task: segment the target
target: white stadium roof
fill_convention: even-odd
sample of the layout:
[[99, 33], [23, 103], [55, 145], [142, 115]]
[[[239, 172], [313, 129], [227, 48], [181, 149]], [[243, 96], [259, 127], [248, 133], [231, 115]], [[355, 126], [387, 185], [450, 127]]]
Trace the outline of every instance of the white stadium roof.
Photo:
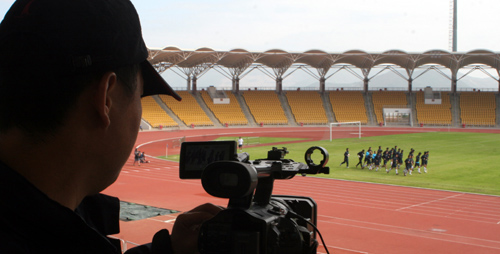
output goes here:
[[[429, 66], [438, 65], [451, 70], [451, 81], [452, 91], [456, 91], [457, 74], [460, 69], [469, 65], [482, 66], [487, 66], [494, 69], [499, 73], [500, 69], [500, 54], [487, 50], [477, 50], [464, 53], [449, 52], [441, 50], [432, 50], [421, 53], [409, 53], [399, 50], [391, 50], [380, 53], [370, 53], [359, 50], [353, 50], [341, 53], [330, 53], [320, 50], [310, 50], [302, 53], [290, 52], [278, 49], [269, 50], [264, 52], [251, 52], [244, 49], [235, 49], [228, 51], [218, 51], [207, 47], [194, 50], [183, 50], [173, 46], [160, 49], [150, 49], [150, 60], [160, 73], [174, 66], [184, 69], [186, 75], [194, 79], [208, 69], [216, 66], [228, 68], [233, 79], [239, 80], [241, 74], [252, 65], [259, 65], [266, 68], [271, 68], [277, 81], [277, 90], [282, 90], [278, 85], [278, 80], [282, 80], [285, 72], [293, 65], [305, 65], [318, 70], [319, 78], [323, 80], [323, 87], [319, 89], [324, 91], [324, 79], [333, 65], [349, 65], [361, 69], [365, 79], [365, 90], [368, 90], [368, 76], [373, 68], [379, 65], [390, 65], [405, 69], [408, 75], [409, 89], [411, 90], [412, 75], [415, 69]], [[239, 88], [233, 86], [233, 91]]]

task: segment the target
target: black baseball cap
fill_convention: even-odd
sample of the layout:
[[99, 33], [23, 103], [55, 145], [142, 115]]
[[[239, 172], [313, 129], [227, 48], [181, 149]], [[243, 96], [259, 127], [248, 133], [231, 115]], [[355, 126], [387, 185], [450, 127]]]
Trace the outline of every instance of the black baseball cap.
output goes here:
[[135, 64], [140, 64], [144, 81], [144, 96], [159, 94], [169, 95], [180, 101], [181, 97], [177, 94], [159, 74], [147, 59], [149, 54], [144, 42], [139, 17], [130, 0], [18, 0], [13, 4], [0, 25], [0, 67], [21, 68], [34, 68], [52, 70], [57, 70], [62, 73], [83, 73], [93, 70], [109, 70]]

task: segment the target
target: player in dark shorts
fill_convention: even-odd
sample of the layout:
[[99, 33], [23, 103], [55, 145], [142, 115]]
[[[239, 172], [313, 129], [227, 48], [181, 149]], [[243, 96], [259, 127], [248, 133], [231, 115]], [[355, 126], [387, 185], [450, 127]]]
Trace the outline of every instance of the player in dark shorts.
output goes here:
[[140, 163], [150, 163], [150, 161], [147, 161], [145, 155], [145, 154], [143, 151], [140, 155]]
[[[393, 149], [393, 151], [391, 159], [391, 169], [394, 162], [394, 158], [399, 154], [400, 150], [399, 148], [399, 150], [396, 148], [397, 146]], [[398, 161], [399, 160], [396, 160], [396, 166]]]
[[349, 148], [346, 148], [346, 150], [344, 154], [344, 160], [342, 163], [341, 162], [339, 166], [340, 166], [345, 163], [346, 163], [346, 168], [349, 168], [349, 156], [350, 156], [349, 152]]
[[390, 152], [388, 146], [385, 151], [384, 151], [382, 155], [383, 163], [384, 163], [383, 165], [387, 171], [387, 162], [388, 162], [390, 158], [390, 154], [391, 150]]
[[[412, 158], [415, 158], [414, 154], [415, 150], [412, 148], [411, 147], [409, 154], [410, 156], [411, 154]], [[413, 170], [414, 164], [413, 164], [411, 169]]]
[[398, 161], [399, 161], [398, 157], [398, 153], [395, 153], [395, 155], [392, 159], [392, 161], [391, 168], [388, 170], [385, 171], [388, 173], [393, 169], [395, 169], [396, 173], [397, 176], [398, 174]]
[[401, 150], [398, 155], [398, 170], [400, 167], [403, 163], [404, 150]]
[[421, 157], [422, 161], [422, 166], [424, 169], [424, 173], [427, 173], [427, 168], [429, 153], [429, 151], [424, 152], [424, 155]]
[[371, 151], [368, 152], [370, 153], [366, 156], [365, 157], [366, 165], [370, 171], [371, 169], [372, 171], [373, 157], [373, 152]]
[[369, 156], [370, 156], [372, 149], [371, 151], [371, 147], [369, 147], [365, 154], [365, 158], [364, 160], [365, 164], [364, 164], [363, 168], [367, 166], [368, 166], [368, 161], [370, 160]]
[[380, 167], [380, 163], [382, 159], [382, 153], [380, 149], [379, 151], [376, 155], [374, 159], [374, 164], [375, 170], [377, 173]]
[[404, 176], [408, 175], [407, 174], [408, 172], [411, 176], [411, 169], [413, 164], [413, 160], [412, 155], [409, 155], [407, 159], [405, 161], [405, 165]]
[[357, 154], [359, 161], [357, 165], [355, 166], [358, 167], [358, 165], [361, 165], [362, 170], [364, 168], [363, 163], [363, 159], [365, 152], [364, 148], [363, 150], [357, 153]]
[[140, 164], [140, 158], [141, 152], [136, 148], [134, 152], [134, 161], [133, 166], [134, 164], [134, 167], [137, 162], [140, 167], [141, 162]]
[[413, 166], [418, 168], [418, 173], [421, 174], [420, 167], [420, 162], [421, 154], [423, 153], [419, 152], [416, 157], [415, 160], [415, 166]]

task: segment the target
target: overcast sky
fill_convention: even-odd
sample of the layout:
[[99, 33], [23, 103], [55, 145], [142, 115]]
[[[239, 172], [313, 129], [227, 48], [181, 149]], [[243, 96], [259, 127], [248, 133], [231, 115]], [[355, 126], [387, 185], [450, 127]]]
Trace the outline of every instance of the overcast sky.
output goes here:
[[[132, 0], [137, 9], [141, 19], [144, 37], [147, 45], [152, 48], [161, 48], [167, 46], [176, 46], [182, 49], [196, 49], [202, 47], [208, 47], [218, 50], [230, 50], [236, 48], [242, 48], [252, 51], [263, 51], [277, 48], [293, 52], [302, 52], [312, 49], [319, 49], [328, 52], [343, 52], [348, 50], [357, 49], [369, 52], [380, 52], [392, 49], [398, 49], [408, 52], [422, 52], [433, 49], [450, 50], [449, 38], [450, 20], [450, 0], [266, 0], [184, 0], [180, 1], [160, 0]], [[465, 52], [477, 49], [500, 51], [500, 35], [497, 28], [500, 23], [500, 0], [458, 0], [458, 51]], [[14, 0], [0, 0], [0, 12], [3, 16]]]
[[[285, 50], [302, 52], [312, 49], [319, 49], [329, 52], [342, 52], [354, 49], [358, 49], [370, 52], [378, 52], [394, 49], [398, 49], [409, 52], [421, 52], [433, 49], [450, 50], [449, 36], [450, 24], [450, 0], [267, 0], [218, 0], [206, 1], [192, 0], [176, 1], [154, 0], [133, 0], [141, 18], [145, 40], [149, 47], [159, 48], [172, 45], [184, 49], [196, 49], [202, 47], [208, 47], [218, 50], [230, 50], [236, 48], [242, 48], [252, 51], [263, 51], [277, 48]], [[458, 28], [458, 51], [465, 52], [476, 49], [487, 49], [500, 52], [500, 35], [497, 28], [500, 23], [500, 0], [458, 0], [459, 19]]]

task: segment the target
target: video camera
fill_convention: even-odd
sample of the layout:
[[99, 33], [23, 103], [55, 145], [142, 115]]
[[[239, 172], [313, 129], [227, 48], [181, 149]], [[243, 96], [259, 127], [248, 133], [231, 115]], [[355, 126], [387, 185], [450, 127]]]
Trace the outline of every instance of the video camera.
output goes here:
[[[308, 174], [329, 173], [329, 168], [325, 167], [329, 157], [328, 153], [324, 148], [315, 146], [308, 149], [305, 154], [306, 164], [283, 158], [288, 152], [286, 148], [279, 149], [274, 147], [269, 151], [266, 159], [250, 160], [248, 153], [237, 154], [236, 141], [211, 141], [207, 142], [183, 142], [181, 146], [179, 175], [181, 179], [201, 179], [205, 191], [213, 196], [229, 199], [228, 207], [201, 225], [198, 246], [201, 254], [226, 253], [251, 254], [256, 253], [265, 254], [285, 253], [290, 254], [315, 253], [318, 245], [316, 238], [317, 206], [311, 197], [272, 195], [274, 179], [291, 179], [297, 174]], [[315, 164], [311, 158], [314, 151], [318, 151], [324, 156], [319, 164]]]

